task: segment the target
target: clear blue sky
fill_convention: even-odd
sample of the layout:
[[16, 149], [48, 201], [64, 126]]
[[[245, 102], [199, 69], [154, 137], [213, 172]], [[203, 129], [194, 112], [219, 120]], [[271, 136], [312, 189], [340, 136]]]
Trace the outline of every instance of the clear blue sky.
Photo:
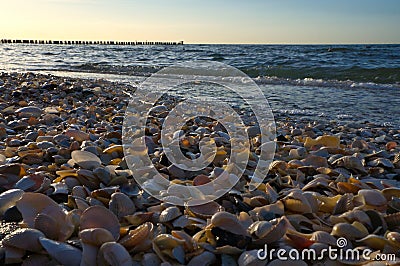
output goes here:
[[400, 0], [256, 0], [242, 1], [232, 0], [104, 0], [0, 0], [2, 11], [0, 18], [0, 38], [64, 39], [69, 40], [77, 39], [88, 40], [183, 40], [187, 43], [400, 43]]

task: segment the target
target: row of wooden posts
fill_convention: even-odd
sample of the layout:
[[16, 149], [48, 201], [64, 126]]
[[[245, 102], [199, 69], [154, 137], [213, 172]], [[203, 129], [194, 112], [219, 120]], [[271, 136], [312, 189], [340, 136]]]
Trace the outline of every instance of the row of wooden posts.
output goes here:
[[28, 44], [55, 44], [78, 45], [182, 45], [184, 41], [175, 42], [153, 41], [143, 41], [145, 42], [139, 41], [71, 41], [49, 40], [23, 40], [15, 39], [17, 40], [7, 39], [1, 39], [0, 43], [5, 43]]

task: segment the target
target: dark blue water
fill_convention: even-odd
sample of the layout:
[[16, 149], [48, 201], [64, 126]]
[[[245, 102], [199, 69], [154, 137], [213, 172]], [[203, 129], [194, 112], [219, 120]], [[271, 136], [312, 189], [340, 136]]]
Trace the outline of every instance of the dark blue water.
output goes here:
[[29, 71], [71, 76], [94, 77], [101, 77], [135, 83], [166, 66], [190, 60], [209, 60], [222, 62], [238, 68], [250, 76], [259, 84], [275, 112], [280, 115], [285, 114], [305, 118], [332, 119], [342, 121], [369, 121], [391, 126], [400, 126], [400, 45], [190, 45], [168, 46], [96, 46], [1, 44], [0, 49], [0, 71]]

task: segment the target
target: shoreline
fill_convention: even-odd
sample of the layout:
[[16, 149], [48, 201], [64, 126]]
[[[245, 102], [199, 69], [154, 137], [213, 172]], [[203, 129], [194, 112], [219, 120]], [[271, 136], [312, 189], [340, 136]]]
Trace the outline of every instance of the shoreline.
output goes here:
[[[91, 258], [81, 249], [86, 243], [80, 232], [94, 228], [83, 223], [89, 209], [101, 212], [92, 206], [104, 206], [103, 215], [119, 222], [112, 227], [99, 221], [99, 226], [113, 233], [117, 231], [121, 237], [108, 241], [129, 260], [144, 264], [152, 259], [158, 263], [195, 263], [200, 260], [218, 263], [231, 260], [241, 263], [247, 255], [254, 259], [257, 248], [263, 247], [263, 239], [275, 239], [270, 244], [290, 248], [304, 248], [300, 243], [307, 242], [308, 248], [319, 248], [315, 244], [328, 245], [317, 241], [306, 242], [306, 236], [314, 231], [327, 232], [335, 242], [338, 237], [348, 237], [353, 246], [366, 246], [374, 251], [385, 248], [385, 252], [398, 254], [400, 243], [400, 229], [397, 222], [400, 216], [400, 130], [369, 124], [339, 125], [335, 122], [302, 121], [294, 116], [280, 116], [275, 118], [277, 132], [275, 160], [263, 184], [252, 193], [246, 186], [257, 163], [258, 133], [254, 125], [248, 125], [252, 144], [251, 157], [244, 174], [232, 192], [215, 201], [217, 208], [208, 205], [204, 208], [176, 207], [158, 201], [142, 192], [127, 168], [121, 144], [122, 124], [128, 99], [122, 88], [133, 89], [129, 85], [97, 79], [93, 80], [28, 73], [16, 74], [0, 73], [0, 193], [17, 189], [11, 198], [0, 197], [0, 202], [5, 204], [0, 209], [1, 219], [10, 222], [25, 222], [31, 230], [43, 234], [47, 241], [54, 239], [74, 250], [78, 257]], [[0, 248], [0, 260], [9, 263], [33, 262], [66, 264], [70, 258], [57, 257], [54, 247], [48, 248], [41, 239], [39, 250], [20, 244], [17, 233], [0, 234], [3, 239], [9, 239]], [[192, 178], [187, 172], [177, 171], [160, 151], [157, 135], [160, 129], [154, 126], [147, 128], [151, 152], [150, 156], [159, 171], [178, 183], [191, 184], [209, 182], [214, 176], [210, 166]], [[58, 202], [61, 212], [53, 206], [64, 220], [64, 212], [72, 213], [78, 221], [63, 220], [73, 228], [67, 237], [49, 227], [27, 222], [30, 214], [24, 213], [23, 203], [31, 208], [43, 201]], [[192, 126], [202, 127], [207, 134], [216, 137], [225, 155], [212, 163], [214, 167], [222, 168], [230, 151], [229, 139], [208, 119]], [[156, 247], [171, 248], [161, 245], [160, 233], [183, 239], [192, 245], [184, 245], [177, 239], [175, 244], [182, 247], [183, 256], [180, 252], [175, 257], [161, 251]], [[281, 232], [251, 231], [261, 220], [271, 226], [282, 225]], [[374, 234], [385, 239], [383, 246], [359, 240]], [[139, 244], [131, 240], [137, 229], [147, 233]], [[233, 213], [221, 224], [216, 223], [219, 213]], [[197, 234], [208, 227], [215, 239]], [[364, 220], [355, 215], [360, 209], [368, 214]], [[185, 151], [198, 152], [196, 145], [189, 145]], [[40, 214], [47, 214], [39, 207], [32, 221]], [[235, 229], [224, 227], [224, 222], [234, 224]], [[60, 226], [58, 216], [50, 224]], [[22, 252], [10, 256], [13, 247]], [[353, 236], [339, 226], [351, 228]], [[163, 117], [153, 116], [155, 125]], [[76, 150], [81, 157], [71, 157]], [[196, 131], [187, 130], [197, 138]], [[14, 207], [20, 198], [22, 203]], [[299, 265], [306, 265], [304, 261], [299, 261]], [[35, 198], [42, 193], [43, 198]]]

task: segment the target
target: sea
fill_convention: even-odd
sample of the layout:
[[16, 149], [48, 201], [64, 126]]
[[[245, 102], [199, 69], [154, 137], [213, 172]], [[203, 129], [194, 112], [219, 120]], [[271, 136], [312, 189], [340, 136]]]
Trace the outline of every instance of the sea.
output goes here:
[[[0, 44], [0, 72], [30, 72], [82, 78], [100, 78], [132, 84], [136, 86], [162, 69], [173, 65], [190, 61], [213, 61], [220, 62], [239, 69], [256, 82], [267, 100], [276, 118], [290, 118], [303, 121], [336, 121], [338, 125], [353, 124], [365, 125], [371, 123], [400, 130], [400, 44], [382, 45], [238, 45], [196, 44], [147, 46], [93, 45], [64, 45]], [[224, 92], [219, 89], [213, 90], [210, 86], [211, 93], [224, 96]], [[226, 93], [228, 99], [240, 102], [240, 97], [229, 97]], [[182, 90], [178, 92], [186, 96], [192, 92]]]

